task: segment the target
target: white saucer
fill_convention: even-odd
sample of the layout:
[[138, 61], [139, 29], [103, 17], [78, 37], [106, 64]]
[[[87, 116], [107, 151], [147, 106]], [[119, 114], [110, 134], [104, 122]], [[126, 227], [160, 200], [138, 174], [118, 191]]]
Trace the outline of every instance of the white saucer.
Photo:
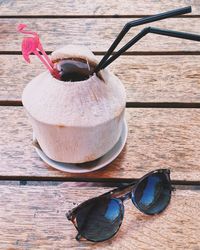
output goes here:
[[[121, 135], [118, 141], [113, 148], [104, 155], [96, 160], [84, 163], [75, 164], [73, 163], [64, 163], [52, 160], [44, 153], [40, 147], [36, 146], [35, 147], [37, 153], [43, 161], [54, 168], [65, 172], [72, 173], [85, 173], [94, 171], [100, 169], [104, 167], [113, 161], [120, 153], [125, 145], [128, 133], [128, 129], [126, 120], [124, 120], [122, 131]], [[33, 140], [35, 140], [36, 139], [33, 133]]]

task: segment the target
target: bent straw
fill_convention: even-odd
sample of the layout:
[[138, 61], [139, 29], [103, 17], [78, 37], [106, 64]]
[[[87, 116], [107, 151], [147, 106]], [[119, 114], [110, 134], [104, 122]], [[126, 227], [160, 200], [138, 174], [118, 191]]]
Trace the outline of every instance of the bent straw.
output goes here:
[[94, 72], [97, 73], [102, 67], [102, 66], [110, 56], [119, 43], [130, 29], [133, 27], [148, 23], [157, 21], [162, 20], [167, 18], [184, 14], [189, 13], [192, 11], [191, 6], [187, 6], [189, 7], [186, 7], [170, 11], [158, 14], [148, 17], [142, 18], [138, 20], [129, 22], [125, 25], [115, 40], [102, 59], [96, 67], [95, 66]]
[[152, 33], [160, 35], [172, 37], [179, 38], [183, 39], [196, 41], [200, 41], [200, 35], [188, 33], [175, 31], [171, 30], [160, 29], [153, 27], [147, 27], [149, 28], [145, 28], [132, 39], [124, 46], [111, 57], [102, 65], [100, 69], [102, 69], [109, 65], [111, 63], [128, 49], [132, 46], [143, 37], [149, 33]]

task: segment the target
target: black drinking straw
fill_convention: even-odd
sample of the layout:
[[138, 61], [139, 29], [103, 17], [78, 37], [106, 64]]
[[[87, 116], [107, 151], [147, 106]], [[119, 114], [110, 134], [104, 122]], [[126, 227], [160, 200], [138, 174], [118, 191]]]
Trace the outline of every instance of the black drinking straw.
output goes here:
[[188, 33], [176, 31], [170, 30], [161, 29], [153, 27], [147, 27], [149, 28], [145, 28], [132, 39], [124, 46], [111, 57], [102, 65], [100, 69], [102, 69], [109, 65], [111, 63], [128, 49], [132, 46], [143, 37], [149, 33], [152, 33], [160, 35], [172, 37], [179, 38], [183, 39], [196, 41], [200, 41], [200, 35]]
[[162, 13], [148, 17], [142, 18], [141, 19], [129, 22], [125, 25], [115, 40], [102, 59], [99, 64], [95, 67], [94, 72], [98, 73], [97, 72], [102, 68], [102, 66], [110, 56], [119, 43], [130, 29], [133, 27], [148, 23], [153, 22], [160, 20], [166, 19], [167, 18], [184, 14], [189, 13], [192, 11], [191, 6], [187, 6], [189, 7], [186, 7], [170, 11]]

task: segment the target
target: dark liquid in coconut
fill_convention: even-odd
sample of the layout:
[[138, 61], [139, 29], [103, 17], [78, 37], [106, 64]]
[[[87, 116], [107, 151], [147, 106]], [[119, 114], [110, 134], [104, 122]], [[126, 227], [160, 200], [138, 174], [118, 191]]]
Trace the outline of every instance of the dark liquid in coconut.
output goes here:
[[91, 76], [94, 69], [94, 67], [90, 65], [85, 61], [81, 60], [79, 62], [78, 58], [77, 60], [73, 59], [65, 59], [58, 61], [56, 64], [56, 68], [58, 71], [60, 76], [60, 80], [63, 81], [69, 81], [73, 82], [78, 81], [82, 81], [86, 80]]

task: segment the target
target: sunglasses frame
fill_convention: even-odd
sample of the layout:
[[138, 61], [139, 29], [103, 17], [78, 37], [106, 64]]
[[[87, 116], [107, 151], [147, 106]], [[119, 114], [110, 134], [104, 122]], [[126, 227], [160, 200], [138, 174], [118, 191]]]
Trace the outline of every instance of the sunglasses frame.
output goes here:
[[76, 215], [79, 210], [88, 203], [91, 202], [104, 198], [116, 199], [120, 204], [121, 212], [121, 216], [118, 230], [110, 237], [104, 240], [103, 241], [107, 240], [113, 237], [119, 230], [123, 220], [124, 214], [124, 206], [123, 202], [127, 200], [131, 199], [136, 208], [144, 214], [150, 215], [152, 216], [161, 213], [164, 209], [159, 212], [154, 214], [150, 214], [146, 213], [140, 209], [134, 199], [134, 195], [135, 191], [140, 183], [146, 178], [154, 174], [158, 174], [160, 173], [165, 175], [170, 185], [170, 199], [168, 205], [169, 205], [171, 198], [171, 192], [177, 190], [172, 185], [170, 177], [170, 169], [158, 169], [148, 173], [142, 177], [136, 182], [132, 182], [128, 184], [124, 184], [124, 185], [109, 191], [96, 197], [88, 199], [71, 210], [69, 210], [66, 214], [67, 219], [71, 221], [74, 225], [78, 232], [76, 239], [78, 241], [82, 238], [84, 238], [89, 241], [96, 242], [101, 242], [88, 239], [84, 236], [81, 233], [78, 227], [76, 219]]

